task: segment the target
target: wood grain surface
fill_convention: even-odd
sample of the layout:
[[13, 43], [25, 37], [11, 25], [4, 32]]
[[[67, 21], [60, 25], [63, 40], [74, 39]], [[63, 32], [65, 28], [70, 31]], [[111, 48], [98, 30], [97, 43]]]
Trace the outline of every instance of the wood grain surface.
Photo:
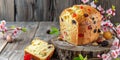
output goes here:
[[[58, 23], [59, 19], [59, 16], [60, 14], [65, 8], [70, 7], [76, 4], [81, 4], [81, 0], [0, 0], [0, 20], [4, 19], [8, 21], [57, 21]], [[106, 9], [110, 8], [113, 4], [114, 5], [116, 6], [116, 16], [111, 19], [113, 23], [114, 22], [120, 22], [120, 10], [119, 12], [120, 8], [120, 3], [119, 5], [120, 0], [97, 0], [100, 2], [97, 4], [100, 4]], [[94, 0], [89, 0], [92, 1]]]
[[4, 20], [2, 19], [10, 21], [14, 21], [14, 0], [0, 0], [0, 20]]
[[7, 44], [8, 42], [5, 40], [0, 39], [3, 41], [0, 41], [0, 53], [1, 53]]
[[[31, 22], [27, 23], [29, 22], [17, 22], [19, 23], [15, 22], [17, 23], [12, 23], [8, 24], [10, 23], [7, 24], [10, 25], [12, 24], [16, 26], [26, 27], [27, 28], [27, 32], [18, 34], [19, 35], [16, 40], [12, 43], [8, 43], [0, 54], [0, 56], [2, 56], [8, 58], [10, 60], [23, 60], [24, 52], [24, 48], [28, 45], [29, 45], [31, 41], [34, 37], [39, 23], [37, 22], [33, 22], [35, 23]], [[0, 41], [2, 41], [1, 39]]]
[[55, 22], [57, 23], [53, 22], [40, 22], [38, 29], [36, 32], [35, 37], [37, 37], [43, 40], [49, 41], [51, 39], [55, 37], [55, 35], [50, 35], [46, 33], [46, 31], [51, 29], [51, 27], [57, 27], [58, 29], [59, 23]]

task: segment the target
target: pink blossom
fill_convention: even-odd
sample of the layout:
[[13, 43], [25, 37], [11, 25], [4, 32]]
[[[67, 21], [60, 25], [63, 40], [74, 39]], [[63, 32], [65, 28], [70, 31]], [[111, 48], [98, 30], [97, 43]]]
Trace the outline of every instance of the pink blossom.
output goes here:
[[116, 15], [115, 10], [116, 9], [112, 9], [112, 16], [115, 16]]
[[120, 29], [118, 29], [116, 30], [117, 34], [120, 34]]
[[102, 14], [104, 14], [106, 12], [103, 10], [99, 12]]
[[106, 11], [106, 12], [108, 15], [112, 15], [113, 13], [112, 9], [111, 8]]
[[117, 55], [115, 50], [111, 50], [111, 52], [110, 53], [113, 58], [117, 58], [118, 57], [118, 53]]
[[89, 4], [93, 7], [96, 8], [96, 5], [94, 1], [93, 1]]
[[115, 38], [112, 44], [112, 46], [113, 46], [117, 49], [119, 46], [119, 40], [116, 38]]
[[117, 13], [113, 12], [112, 15], [115, 16], [116, 14]]
[[2, 20], [0, 25], [0, 29], [5, 29], [6, 21], [4, 20]]
[[0, 24], [0, 29], [4, 29], [5, 27], [5, 25], [1, 24]]
[[100, 11], [105, 10], [100, 6], [102, 5], [100, 5], [96, 8]]
[[113, 24], [111, 23], [109, 23], [109, 27], [112, 28], [113, 26]]
[[107, 57], [108, 55], [107, 60], [112, 60], [112, 58], [110, 54], [111, 53], [107, 53]]
[[102, 59], [105, 60], [110, 60], [110, 58], [111, 58], [109, 53], [107, 54], [102, 54]]
[[100, 58], [101, 58], [100, 54], [98, 54], [97, 57]]
[[2, 20], [1, 23], [1, 25], [6, 25], [6, 21], [4, 20]]
[[108, 31], [107, 27], [102, 27], [102, 30], [105, 31], [103, 32]]
[[106, 17], [103, 17], [102, 20], [103, 21], [107, 19]]
[[107, 21], [102, 21], [101, 25], [104, 26], [111, 27], [112, 29], [113, 25], [110, 20], [105, 20]]
[[101, 13], [102, 14], [106, 13], [105, 12], [105, 11], [101, 6], [100, 4], [97, 8]]
[[107, 54], [103, 54], [100, 56], [99, 54], [98, 57], [103, 59], [104, 60], [112, 60], [112, 58], [117, 58], [120, 54], [120, 47], [119, 40], [116, 38], [115, 38], [112, 44], [112, 46], [110, 50]]
[[89, 1], [89, 0], [80, 0], [84, 3], [90, 2]]
[[107, 58], [107, 54], [102, 54], [102, 58], [105, 59]]
[[4, 27], [3, 31], [6, 32], [7, 32], [7, 27]]
[[112, 46], [117, 46], [118, 48], [119, 44], [119, 39], [115, 38], [112, 44]]
[[5, 27], [5, 25], [1, 25], [1, 28], [4, 29]]
[[116, 49], [115, 52], [118, 56], [120, 53], [120, 49]]
[[118, 47], [119, 49], [119, 53], [120, 51], [120, 43]]
[[102, 21], [101, 24], [103, 32], [104, 31], [108, 31], [108, 27], [111, 27], [112, 29], [113, 25], [109, 20], [105, 20], [107, 21]]
[[16, 28], [13, 32], [14, 37], [18, 32], [18, 30]]
[[102, 21], [101, 24], [101, 26], [104, 26], [106, 23], [106, 21]]
[[120, 23], [116, 28], [117, 35], [120, 39]]
[[117, 33], [118, 38], [120, 38], [120, 30], [118, 30]]
[[117, 35], [120, 39], [120, 34], [118, 34]]

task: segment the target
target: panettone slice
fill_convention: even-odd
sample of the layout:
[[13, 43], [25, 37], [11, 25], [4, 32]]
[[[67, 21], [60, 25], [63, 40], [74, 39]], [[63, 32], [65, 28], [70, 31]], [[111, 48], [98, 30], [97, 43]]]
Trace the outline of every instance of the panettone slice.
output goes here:
[[29, 46], [28, 46], [23, 50], [25, 50], [25, 54], [30, 54], [32, 57], [32, 59], [37, 60], [50, 60], [50, 59], [53, 54], [55, 48], [54, 47], [52, 44], [48, 44], [48, 43], [42, 40], [38, 39], [34, 39]]

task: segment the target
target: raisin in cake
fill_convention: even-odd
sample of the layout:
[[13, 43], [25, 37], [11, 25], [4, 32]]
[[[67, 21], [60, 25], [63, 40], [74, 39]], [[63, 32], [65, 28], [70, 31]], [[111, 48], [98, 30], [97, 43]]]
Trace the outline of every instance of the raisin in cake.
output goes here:
[[49, 60], [53, 53], [55, 48], [54, 47], [52, 44], [48, 44], [48, 43], [43, 41], [39, 39], [34, 39], [31, 44], [32, 45], [27, 46], [25, 49], [25, 54], [31, 54], [32, 58], [35, 60]]
[[100, 28], [101, 20], [102, 16], [101, 16], [100, 12], [99, 12], [94, 8], [88, 5], [74, 5], [73, 7], [67, 8], [62, 12], [59, 18], [60, 18], [60, 29], [61, 35], [63, 39], [64, 40], [68, 41], [68, 42], [73, 44], [76, 45], [82, 45], [90, 43], [96, 40], [97, 40], [98, 36], [99, 38]]

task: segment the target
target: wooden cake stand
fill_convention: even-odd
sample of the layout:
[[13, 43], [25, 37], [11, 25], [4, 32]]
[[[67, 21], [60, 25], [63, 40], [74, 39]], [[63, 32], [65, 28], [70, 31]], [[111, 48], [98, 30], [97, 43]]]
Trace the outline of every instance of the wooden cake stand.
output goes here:
[[55, 54], [56, 52], [60, 60], [73, 60], [73, 58], [78, 56], [78, 54], [83, 54], [81, 55], [86, 56], [87, 54], [88, 59], [91, 60], [101, 60], [101, 59], [96, 57], [98, 56], [96, 55], [106, 53], [110, 50], [110, 44], [108, 47], [94, 46], [87, 44], [89, 45], [80, 46], [76, 46], [69, 43], [65, 41], [57, 40], [59, 39], [55, 38], [51, 40], [51, 43], [54, 44], [55, 48], [56, 46], [56, 50]]

